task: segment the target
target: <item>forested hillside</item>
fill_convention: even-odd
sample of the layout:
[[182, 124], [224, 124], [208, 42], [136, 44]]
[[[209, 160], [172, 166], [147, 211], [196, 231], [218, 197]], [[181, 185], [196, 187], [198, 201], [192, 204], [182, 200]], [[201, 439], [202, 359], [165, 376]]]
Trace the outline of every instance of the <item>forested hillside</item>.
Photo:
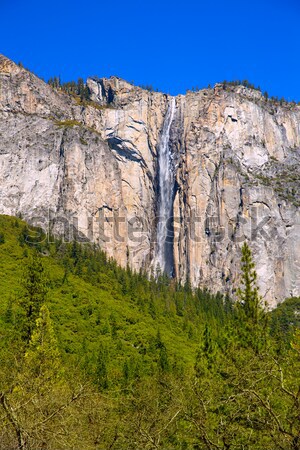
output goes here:
[[0, 216], [0, 346], [0, 449], [48, 450], [160, 449], [164, 450], [215, 449], [300, 449], [300, 299], [288, 299], [270, 314], [265, 312], [256, 287], [256, 275], [250, 249], [245, 244], [241, 263], [242, 283], [237, 295], [240, 300], [234, 303], [229, 298], [197, 289], [192, 291], [189, 283], [181, 285], [160, 274], [133, 273], [130, 268], [122, 269], [92, 244], [66, 243], [53, 238], [48, 239], [39, 229], [34, 234], [23, 221], [15, 217]]

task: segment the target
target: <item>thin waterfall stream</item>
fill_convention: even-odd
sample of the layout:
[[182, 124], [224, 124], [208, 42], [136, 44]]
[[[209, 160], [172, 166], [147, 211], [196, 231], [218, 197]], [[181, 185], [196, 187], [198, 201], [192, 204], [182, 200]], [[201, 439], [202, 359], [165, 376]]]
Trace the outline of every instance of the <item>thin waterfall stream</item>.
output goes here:
[[158, 148], [158, 190], [159, 194], [158, 209], [157, 241], [156, 266], [160, 267], [161, 271], [171, 276], [173, 275], [173, 225], [172, 221], [173, 213], [174, 175], [174, 168], [173, 157], [170, 146], [170, 133], [171, 127], [174, 117], [176, 106], [175, 98], [173, 97], [170, 102], [165, 118], [161, 134], [160, 141]]

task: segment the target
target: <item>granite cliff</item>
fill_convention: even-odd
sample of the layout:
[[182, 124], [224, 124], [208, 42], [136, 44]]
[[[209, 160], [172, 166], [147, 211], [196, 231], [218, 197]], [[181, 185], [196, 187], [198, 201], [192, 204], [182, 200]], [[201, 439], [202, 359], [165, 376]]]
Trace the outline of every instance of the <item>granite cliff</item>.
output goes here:
[[[288, 296], [300, 296], [300, 106], [270, 102], [257, 91], [240, 86], [217, 85], [213, 88], [174, 97], [142, 89], [115, 77], [107, 79], [89, 78], [87, 82], [90, 100], [83, 104], [75, 97], [53, 88], [34, 75], [0, 55], [0, 214], [21, 215], [28, 221], [62, 234], [70, 240], [75, 235], [97, 242], [122, 265], [130, 264], [134, 269], [156, 270], [158, 262], [171, 274], [182, 280], [190, 279], [192, 285], [206, 286], [213, 291], [231, 292], [238, 283], [240, 246], [247, 238], [253, 251], [262, 294], [272, 307]], [[174, 219], [169, 220], [168, 234], [160, 234], [159, 218], [169, 208]]]

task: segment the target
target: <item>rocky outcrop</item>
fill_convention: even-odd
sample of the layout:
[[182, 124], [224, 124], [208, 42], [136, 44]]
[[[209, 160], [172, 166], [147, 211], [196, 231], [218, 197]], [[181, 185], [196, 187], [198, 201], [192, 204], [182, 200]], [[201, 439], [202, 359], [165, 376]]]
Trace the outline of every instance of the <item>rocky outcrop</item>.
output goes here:
[[[169, 96], [144, 90], [115, 77], [108, 79], [89, 78], [87, 82], [91, 100], [83, 104], [75, 97], [53, 89], [31, 73], [19, 67], [5, 57], [0, 57], [0, 213], [12, 215], [22, 214], [28, 221], [50, 227], [67, 238], [84, 237], [97, 242], [123, 265], [129, 264], [134, 268], [155, 269], [157, 216], [161, 188], [158, 184], [158, 149], [164, 122], [170, 102]], [[242, 87], [225, 87], [218, 85], [213, 88], [176, 97], [176, 109], [169, 134], [175, 181], [174, 186], [172, 236], [174, 274], [184, 281], [188, 276], [194, 286], [199, 284], [215, 291], [233, 291], [238, 282], [240, 246], [247, 238], [253, 250], [262, 294], [272, 307], [287, 296], [300, 295], [300, 189], [300, 109], [296, 106], [275, 104], [264, 99], [259, 92]]]
[[259, 93], [241, 87], [228, 92], [218, 85], [214, 90], [188, 95], [182, 100], [185, 111], [184, 142], [184, 151], [181, 168], [178, 172], [178, 190], [175, 200], [176, 216], [180, 217], [180, 228], [181, 238], [176, 249], [177, 272], [181, 278], [189, 275], [194, 285], [201, 283], [222, 290], [228, 286], [229, 290], [238, 283], [240, 246], [245, 239], [249, 240], [254, 253], [261, 291], [268, 302], [273, 305], [288, 295], [300, 295], [300, 251], [299, 242], [300, 232], [299, 189], [300, 173], [299, 160], [300, 154], [299, 129], [300, 119], [299, 108], [280, 107], [266, 103]]

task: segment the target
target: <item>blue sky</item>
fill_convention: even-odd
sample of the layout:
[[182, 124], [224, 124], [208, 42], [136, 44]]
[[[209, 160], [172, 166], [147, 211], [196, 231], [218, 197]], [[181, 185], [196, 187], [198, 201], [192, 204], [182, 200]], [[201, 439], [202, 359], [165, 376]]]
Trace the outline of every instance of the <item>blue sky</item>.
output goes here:
[[22, 61], [24, 65], [46, 79], [59, 74], [64, 81], [92, 75], [104, 76], [117, 75], [138, 84], [150, 84], [162, 91], [173, 94], [182, 93], [193, 86], [201, 87], [223, 80], [247, 79], [272, 94], [300, 101], [300, 0], [254, 0], [247, 2], [234, 0], [186, 1], [152, 0], [151, 2], [131, 0], [100, 1], [54, 0], [46, 2], [41, 0], [0, 0], [1, 23], [0, 32], [0, 52], [16, 61]]

